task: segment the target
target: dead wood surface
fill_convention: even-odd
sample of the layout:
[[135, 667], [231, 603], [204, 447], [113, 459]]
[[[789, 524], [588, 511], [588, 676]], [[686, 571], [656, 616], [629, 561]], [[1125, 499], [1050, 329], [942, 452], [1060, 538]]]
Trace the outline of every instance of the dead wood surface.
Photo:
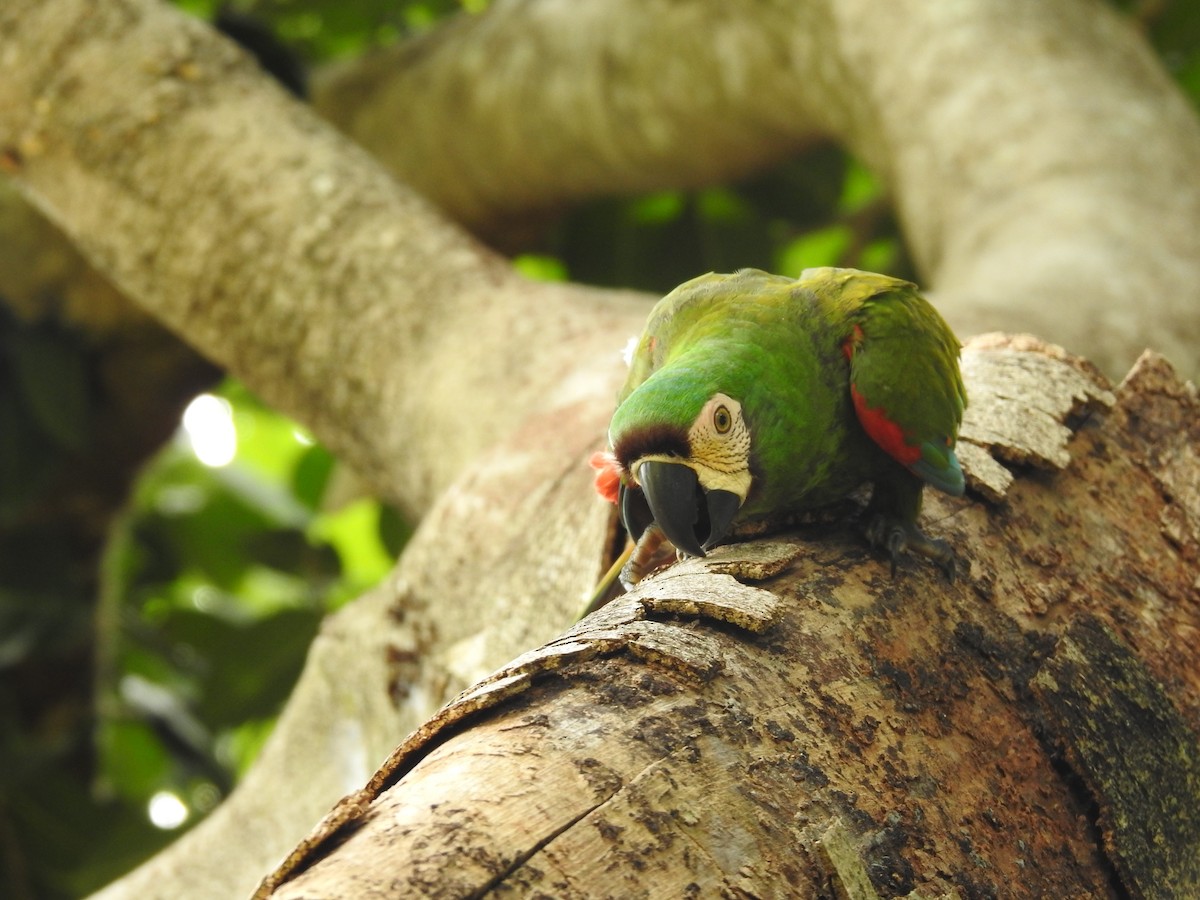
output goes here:
[[443, 897], [832, 896], [1194, 896], [1200, 889], [1200, 671], [1196, 650], [1200, 617], [1200, 401], [1162, 358], [1147, 353], [1113, 395], [1094, 369], [1032, 339], [992, 336], [969, 345], [963, 358], [977, 424], [963, 433], [1015, 477], [1005, 488], [971, 467], [972, 496], [962, 500], [930, 497], [926, 514], [934, 532], [950, 538], [971, 561], [971, 574], [949, 585], [929, 566], [909, 564], [895, 580], [849, 527], [798, 532], [725, 548], [667, 569], [549, 643], [515, 660], [444, 708], [397, 749], [364, 790], [348, 797], [260, 890], [259, 897], [408, 896]]
[[[242, 892], [369, 763], [455, 691], [562, 628], [603, 542], [600, 516], [571, 454], [533, 456], [561, 435], [572, 453], [603, 431], [619, 347], [645, 315], [637, 299], [574, 285], [537, 285], [512, 276], [502, 260], [462, 236], [361, 152], [278, 92], [245, 56], [158, 0], [9, 0], [0, 6], [0, 141], [4, 173], [112, 286], [239, 376], [274, 405], [295, 415], [407, 511], [430, 514], [392, 581], [322, 629], [302, 688], [254, 773], [219, 812], [105, 896], [228, 896]], [[500, 53], [441, 52], [436, 63], [451, 82], [481, 65], [487, 112], [517, 135], [515, 156], [487, 136], [486, 117], [463, 115], [461, 93], [443, 92], [446, 129], [426, 129], [394, 106], [377, 114], [400, 134], [381, 143], [411, 149], [426, 135], [443, 159], [452, 142], [484, 150], [483, 176], [499, 187], [556, 186], [555, 175], [587, 175], [583, 162], [608, 159], [613, 174], [586, 189], [620, 190], [619, 171], [644, 172], [643, 157], [600, 150], [614, 143], [634, 147], [642, 134], [624, 101], [644, 96], [623, 85], [627, 59], [652, 70], [650, 105], [706, 99], [697, 82], [735, 87], [712, 108], [688, 106], [666, 145], [651, 140], [658, 186], [692, 160], [720, 160], [697, 142], [718, 132], [738, 142], [730, 158], [740, 171], [776, 132], [775, 156], [818, 133], [841, 136], [891, 184], [906, 232], [943, 310], [965, 331], [1008, 324], [1053, 334], [1095, 358], [1129, 360], [1133, 348], [1152, 343], [1194, 373], [1200, 195], [1193, 177], [1200, 148], [1196, 117], [1134, 30], [1089, 0], [956, 3], [954, 20], [918, 1], [870, 9], [860, 0], [754, 6], [762, 24], [717, 2], [680, 40], [657, 22], [678, 19], [679, 4], [587, 2], [595, 27], [560, 29], [584, 21], [583, 2], [498, 2], [457, 33], [468, 41], [492, 27], [525, 48], [541, 24], [564, 65], [551, 69], [544, 54], [529, 55], [531, 81], [499, 78]], [[1009, 475], [975, 451], [974, 491], [1000, 497]], [[646, 55], [624, 26], [657, 35], [671, 55]], [[476, 460], [484, 449], [509, 492], [506, 506]], [[371, 619], [394, 587], [407, 619]], [[1175, 496], [1196, 496], [1187, 465], [1171, 469]], [[503, 218], [522, 210], [484, 190], [482, 207]], [[523, 85], [566, 97], [567, 119], [556, 103], [530, 102]], [[1175, 502], [1163, 527], [1170, 534], [1189, 533]], [[567, 165], [536, 163], [543, 148], [566, 153]], [[572, 424], [551, 434], [532, 426], [569, 416]], [[391, 93], [411, 100], [437, 96], [419, 89]], [[25, 253], [2, 257], [33, 272]], [[523, 176], [502, 159], [535, 165]], [[694, 183], [731, 174], [717, 167]], [[778, 16], [816, 14], [790, 25]], [[460, 170], [443, 183], [467, 186]], [[434, 172], [420, 163], [393, 171]]]

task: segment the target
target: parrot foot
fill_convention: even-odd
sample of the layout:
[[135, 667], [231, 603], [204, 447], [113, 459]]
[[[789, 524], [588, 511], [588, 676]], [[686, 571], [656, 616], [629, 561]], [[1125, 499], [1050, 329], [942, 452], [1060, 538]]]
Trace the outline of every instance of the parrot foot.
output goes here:
[[614, 584], [619, 580], [621, 588], [628, 592], [648, 574], [676, 559], [675, 549], [656, 525], [652, 523], [635, 544], [628, 544], [625, 549], [601, 578], [587, 601], [577, 614], [575, 621], [580, 620], [604, 606], [618, 594]]
[[621, 569], [619, 574], [620, 582], [627, 592], [651, 572], [667, 563], [675, 560], [674, 546], [670, 544], [662, 530], [653, 522], [642, 534], [629, 557]]
[[866, 532], [867, 540], [873, 548], [885, 548], [890, 556], [892, 577], [895, 578], [898, 560], [905, 551], [911, 551], [928, 559], [939, 567], [949, 581], [954, 582], [957, 573], [958, 560], [950, 544], [944, 540], [929, 538], [913, 523], [899, 521], [882, 514], [876, 514], [867, 525]]

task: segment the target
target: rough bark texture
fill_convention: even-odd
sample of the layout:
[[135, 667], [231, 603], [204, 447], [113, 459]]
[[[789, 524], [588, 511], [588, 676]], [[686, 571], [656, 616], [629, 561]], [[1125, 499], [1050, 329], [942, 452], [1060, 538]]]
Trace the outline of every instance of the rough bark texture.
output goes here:
[[[596, 577], [612, 539], [610, 518], [592, 495], [584, 458], [601, 443], [626, 337], [640, 327], [643, 299], [578, 286], [529, 284], [266, 79], [212, 32], [150, 0], [7, 0], [0, 8], [0, 167], [117, 288], [278, 407], [298, 417], [391, 499], [427, 517], [388, 585], [335, 617], [314, 647], [306, 674], [260, 763], [228, 804], [171, 850], [105, 892], [113, 897], [223, 897], [244, 893], [358, 777], [451, 696], [519, 654], [558, 635]], [[424, 98], [462, 143], [401, 104], [384, 113], [408, 130], [394, 145], [442, 146], [449, 161], [484, 147], [488, 163], [462, 164], [420, 185], [442, 206], [486, 218], [567, 201], [600, 189], [700, 181], [746, 170], [822, 133], [842, 136], [887, 177], [940, 303], [966, 331], [1008, 323], [1045, 332], [1113, 369], [1148, 342], [1195, 373], [1200, 247], [1200, 128], [1139, 40], [1099, 5], [1081, 0], [868, 5], [852, 0], [786, 4], [641, 3], [509, 1], [410, 50], [408, 98]], [[937, 851], [1011, 837], [976, 809], [922, 844], [936, 823], [919, 822], [940, 784], [920, 768], [889, 772], [881, 748], [910, 734], [940, 778], [970, 774], [970, 761], [1037, 736], [1042, 742], [963, 796], [968, 804], [1031, 773], [1047, 781], [995, 815], [1086, 823], [1053, 848], [1034, 834], [995, 852], [1006, 873], [1061, 858], [1066, 872], [1136, 856], [1125, 809], [1100, 810], [1099, 831], [1088, 831], [1083, 786], [1099, 794], [1111, 780], [1091, 746], [1074, 746], [1068, 715], [1051, 715], [1061, 676], [1119, 638], [1195, 728], [1194, 676], [1183, 674], [1195, 636], [1195, 455], [1164, 411], [1195, 400], [1167, 378], [1080, 432], [1067, 473], [1052, 474], [1058, 455], [1030, 448], [1054, 433], [1053, 417], [1027, 412], [1028, 378], [1004, 390], [1019, 427], [973, 422], [982, 447], [1005, 434], [1016, 474], [974, 451], [972, 490], [1006, 505], [930, 506], [978, 565], [972, 579], [949, 589], [918, 567], [893, 585], [850, 533], [808, 547], [785, 577], [791, 594], [771, 629], [747, 638], [743, 624], [679, 607], [684, 637], [664, 613], [634, 617], [560, 659], [603, 680], [538, 676], [516, 703], [547, 702], [547, 724], [516, 729], [561, 745], [575, 734], [552, 705], [613, 697], [605, 682], [625, 665], [630, 709], [684, 706], [646, 726], [610, 764], [625, 786], [648, 770], [647, 793], [670, 791], [653, 750], [685, 724], [735, 717], [747, 746], [777, 747], [754, 772], [731, 766], [748, 795], [798, 785], [813, 792], [804, 820], [707, 818], [716, 844], [742, 852], [768, 835], [826, 834], [822, 852], [789, 856], [803, 871], [840, 872], [876, 841], [881, 893], [916, 878], [996, 878], [969, 868], [931, 874]], [[702, 841], [693, 855], [716, 879], [763, 879], [783, 872], [782, 849], [744, 876]], [[629, 794], [616, 825], [651, 836], [677, 821], [639, 816], [640, 795]], [[836, 737], [825, 755], [783, 758], [809, 728]], [[797, 686], [770, 659], [802, 650], [813, 677]], [[499, 73], [519, 61], [502, 42], [545, 52], [530, 75]], [[704, 766], [738, 742], [700, 733]], [[1113, 639], [1084, 620], [1062, 641], [1072, 610], [1108, 621]], [[508, 137], [488, 132], [485, 111], [507, 107]], [[729, 677], [741, 664], [762, 672], [763, 688]], [[840, 755], [859, 749], [834, 794]], [[599, 769], [589, 803], [605, 796], [609, 776]], [[826, 628], [832, 649], [805, 637], [805, 628]], [[588, 176], [581, 191], [560, 186], [577, 171]], [[450, 202], [458, 183], [482, 199]], [[631, 728], [630, 710], [619, 707], [614, 729]], [[782, 716], [793, 691], [798, 725]]]
[[[994, 424], [986, 449], [1022, 463], [1000, 506], [974, 498], [930, 503], [929, 517], [971, 557], [971, 576], [948, 586], [930, 566], [911, 565], [894, 581], [848, 528], [736, 545], [675, 565], [536, 651], [518, 658], [446, 707], [402, 745], [363, 791], [350, 796], [259, 892], [261, 897], [408, 896], [440, 897], [837, 896], [1191, 896], [1200, 890], [1200, 675], [1193, 648], [1200, 629], [1200, 424], [1200, 399], [1159, 356], [1146, 355], [1113, 398], [1092, 373], [1051, 348], [993, 340], [967, 352], [971, 391], [979, 421]], [[1043, 385], [1017, 401], [1004, 397], [1008, 385], [1037, 373]], [[1028, 421], [1055, 421], [1059, 437], [1029, 441]]]

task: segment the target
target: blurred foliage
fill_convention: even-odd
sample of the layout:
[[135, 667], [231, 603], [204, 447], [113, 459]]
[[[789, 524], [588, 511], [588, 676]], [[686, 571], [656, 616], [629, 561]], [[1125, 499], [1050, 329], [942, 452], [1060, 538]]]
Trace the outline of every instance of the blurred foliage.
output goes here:
[[[54, 500], [57, 486], [94, 444], [95, 364], [84, 338], [54, 324], [16, 321], [0, 301], [0, 895], [13, 898], [78, 896], [121, 874], [200, 819], [231, 789], [266, 740], [322, 618], [381, 578], [407, 538], [408, 528], [393, 512], [346, 486], [353, 481], [300, 427], [269, 410], [235, 382], [226, 382], [216, 393], [237, 438], [237, 454], [227, 466], [204, 465], [183, 430], [145, 470], [98, 557], [85, 551]], [[735, 184], [598, 201], [565, 216], [513, 263], [531, 277], [636, 287], [661, 292], [702, 271], [754, 266], [794, 275], [814, 265], [852, 265], [913, 278], [912, 267], [881, 184], [835, 146], [821, 146], [770, 172]], [[249, 45], [268, 68], [302, 95], [306, 67], [421, 32], [449, 13], [481, 11], [487, 0], [177, 0], [178, 4]], [[1139, 25], [1198, 108], [1200, 104], [1200, 5], [1191, 0], [1110, 0]], [[188, 818], [174, 830], [154, 826], [147, 812], [155, 798], [174, 797]]]
[[[114, 523], [94, 577], [83, 577], [61, 534], [49, 527], [15, 528], [0, 540], [0, 790], [0, 843], [4, 843], [4, 896], [78, 896], [117, 876], [176, 835], [153, 825], [146, 812], [154, 796], [178, 797], [191, 825], [216, 805], [254, 758], [292, 687], [322, 617], [375, 584], [388, 570], [409, 533], [394, 512], [368, 497], [350, 497], [333, 509], [326, 502], [345, 477], [328, 452], [295, 424], [265, 407], [234, 381], [218, 390], [238, 445], [230, 464], [218, 467], [202, 464], [193, 446], [205, 436], [203, 421], [175, 438], [144, 471], [125, 510]], [[58, 420], [47, 418], [45, 381], [35, 386], [20, 374], [31, 346], [65, 368], [72, 382], [87, 366], [87, 353], [77, 338], [7, 319], [0, 333], [0, 433], [6, 440], [2, 511], [7, 525], [36, 521], [39, 505], [88, 433], [67, 423], [85, 420], [86, 400], [71, 400]], [[94, 707], [82, 706], [74, 686], [82, 685]], [[12, 476], [30, 472], [30, 488]], [[81, 387], [60, 387], [72, 398]]]
[[460, 12], [479, 12], [487, 5], [485, 0], [325, 0], [175, 0], [176, 5], [198, 17], [210, 21], [225, 17], [264, 24], [282, 42], [310, 64], [338, 58], [358, 55], [371, 48], [414, 35], [430, 28], [447, 15]]
[[634, 287], [662, 294], [698, 273], [756, 267], [794, 276], [811, 266], [837, 265], [867, 268], [911, 278], [914, 274], [890, 206], [879, 182], [864, 168], [835, 146], [825, 145], [763, 175], [736, 184], [689, 191], [665, 191], [631, 199], [602, 200], [576, 211], [550, 230], [543, 251], [562, 262], [564, 271], [576, 280], [602, 285]]
[[1139, 27], [1154, 47], [1166, 69], [1189, 96], [1194, 106], [1200, 109], [1200, 4], [1192, 0], [1110, 0], [1114, 6], [1126, 13]]

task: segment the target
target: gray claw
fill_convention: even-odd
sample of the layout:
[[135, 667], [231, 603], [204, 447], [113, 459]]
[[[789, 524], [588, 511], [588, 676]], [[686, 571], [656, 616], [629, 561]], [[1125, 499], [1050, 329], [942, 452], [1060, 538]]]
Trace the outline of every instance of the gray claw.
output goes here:
[[957, 557], [949, 543], [943, 540], [928, 538], [915, 524], [900, 522], [882, 515], [875, 515], [866, 528], [866, 537], [873, 548], [885, 548], [890, 558], [892, 578], [896, 575], [898, 560], [904, 552], [910, 551], [925, 557], [938, 566], [950, 582], [954, 582], [957, 572]]

